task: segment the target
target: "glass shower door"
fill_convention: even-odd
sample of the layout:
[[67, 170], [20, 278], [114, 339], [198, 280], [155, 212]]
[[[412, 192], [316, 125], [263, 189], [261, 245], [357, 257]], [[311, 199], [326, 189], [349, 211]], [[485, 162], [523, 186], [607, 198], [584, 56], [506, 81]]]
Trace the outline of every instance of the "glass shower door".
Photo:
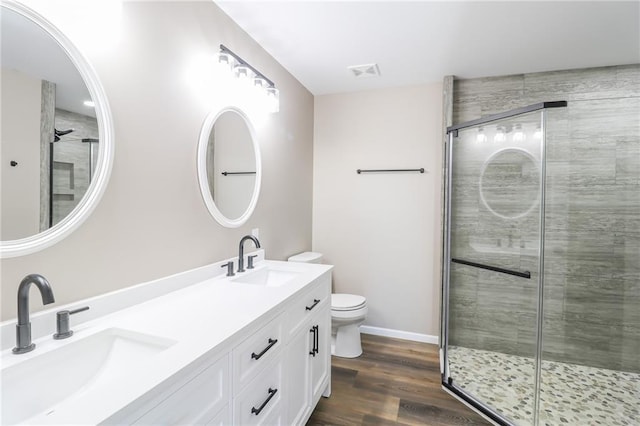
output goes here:
[[534, 424], [536, 407], [536, 365], [538, 346], [539, 281], [541, 234], [541, 204], [544, 167], [543, 136], [543, 110], [539, 110], [457, 130], [451, 134], [449, 149], [450, 173], [448, 219], [448, 276], [445, 355], [447, 366], [445, 378], [450, 388], [462, 394], [468, 402], [479, 405], [493, 413], [495, 420], [525, 425]]
[[616, 99], [589, 99], [572, 101], [561, 116], [549, 121], [546, 131], [547, 153], [547, 177], [545, 214], [544, 305], [541, 362], [539, 425], [575, 424], [580, 425], [640, 425], [640, 113], [640, 99], [631, 97]]

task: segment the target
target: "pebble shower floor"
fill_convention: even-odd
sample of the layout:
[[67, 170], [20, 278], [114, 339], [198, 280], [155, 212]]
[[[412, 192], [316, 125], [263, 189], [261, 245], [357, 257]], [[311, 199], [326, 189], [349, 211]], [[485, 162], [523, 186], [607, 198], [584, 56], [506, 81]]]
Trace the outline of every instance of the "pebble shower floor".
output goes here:
[[[615, 426], [640, 426], [640, 374], [551, 361], [542, 361], [539, 426], [573, 425], [588, 426], [594, 425]], [[448, 352], [450, 371], [455, 383], [519, 425], [531, 425], [533, 417], [534, 368], [534, 359], [520, 356], [461, 347], [450, 347]]]

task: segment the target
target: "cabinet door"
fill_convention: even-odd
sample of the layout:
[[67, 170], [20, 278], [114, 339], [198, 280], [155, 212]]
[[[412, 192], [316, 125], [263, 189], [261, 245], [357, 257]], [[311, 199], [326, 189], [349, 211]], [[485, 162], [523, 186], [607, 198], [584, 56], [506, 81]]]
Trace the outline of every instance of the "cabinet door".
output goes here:
[[231, 411], [229, 406], [225, 406], [225, 408], [220, 411], [215, 417], [207, 422], [205, 426], [225, 426], [231, 424]]
[[302, 424], [311, 410], [310, 401], [311, 396], [310, 375], [310, 369], [311, 355], [313, 340], [311, 328], [310, 326], [299, 331], [289, 342], [287, 347], [286, 362], [286, 371], [288, 391], [289, 396], [287, 414], [287, 424], [292, 425]]
[[186, 384], [136, 421], [134, 425], [174, 425], [178, 424], [205, 425], [229, 402], [229, 363], [228, 356], [225, 356], [213, 365], [207, 368]]
[[311, 379], [312, 403], [316, 403], [328, 384], [330, 377], [331, 349], [330, 342], [331, 324], [330, 311], [328, 307], [325, 307], [312, 319], [312, 327], [315, 326], [317, 335], [315, 345], [315, 356], [311, 356]]

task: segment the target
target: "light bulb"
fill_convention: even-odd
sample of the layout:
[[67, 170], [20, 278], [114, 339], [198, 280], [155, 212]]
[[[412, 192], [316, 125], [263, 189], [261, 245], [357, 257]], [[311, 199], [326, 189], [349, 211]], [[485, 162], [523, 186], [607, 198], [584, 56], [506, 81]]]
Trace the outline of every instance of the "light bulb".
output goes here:
[[267, 108], [269, 112], [279, 112], [279, 90], [274, 87], [268, 87], [266, 90]]
[[479, 143], [485, 142], [487, 141], [487, 137], [482, 126], [478, 130], [477, 136], [476, 137], [476, 141]]
[[261, 89], [267, 89], [269, 85], [266, 79], [260, 76], [256, 76], [254, 79], [254, 86]]
[[540, 127], [538, 126], [535, 131], [533, 135], [534, 139], [539, 140], [543, 139], [542, 138], [542, 132]]
[[248, 66], [244, 65], [236, 65], [234, 68], [234, 75], [240, 80], [244, 81], [251, 80], [253, 77], [253, 72]]
[[496, 132], [496, 134], [494, 136], [494, 142], [505, 142], [506, 140], [506, 132], [504, 127], [502, 126], [498, 126]]
[[513, 135], [513, 142], [523, 142], [526, 138], [525, 134], [522, 129], [522, 126], [519, 124], [515, 124], [515, 129]]
[[224, 66], [230, 69], [233, 69], [236, 61], [234, 57], [229, 53], [228, 52], [220, 51], [218, 55], [218, 62]]

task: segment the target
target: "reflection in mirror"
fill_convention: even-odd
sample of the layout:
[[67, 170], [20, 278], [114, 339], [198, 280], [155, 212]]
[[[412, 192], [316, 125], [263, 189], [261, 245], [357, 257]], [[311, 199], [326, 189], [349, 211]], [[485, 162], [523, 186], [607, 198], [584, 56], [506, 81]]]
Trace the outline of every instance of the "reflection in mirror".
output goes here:
[[251, 135], [244, 118], [232, 110], [221, 113], [215, 122], [210, 135], [207, 151], [207, 174], [211, 195], [221, 213], [229, 219], [237, 219], [244, 213], [250, 202], [255, 184], [255, 155]]
[[225, 108], [220, 112], [207, 118], [202, 130], [198, 156], [198, 171], [203, 198], [212, 215], [223, 225], [229, 227], [238, 227], [249, 218], [256, 204], [260, 183], [260, 163], [259, 152], [252, 127], [246, 115], [236, 108]]
[[0, 36], [1, 120], [2, 124], [0, 138], [1, 171], [0, 234], [2, 257], [11, 257], [39, 250], [58, 241], [77, 227], [95, 206], [101, 195], [109, 175], [112, 158], [111, 123], [108, 107], [101, 87], [88, 63], [63, 34], [33, 11], [15, 2], [2, 3], [0, 18]]
[[538, 204], [540, 195], [540, 178], [539, 167], [533, 156], [525, 150], [518, 148], [508, 148], [497, 151], [485, 163], [480, 178], [480, 196], [484, 205], [497, 216], [507, 219], [513, 219], [525, 216]]

